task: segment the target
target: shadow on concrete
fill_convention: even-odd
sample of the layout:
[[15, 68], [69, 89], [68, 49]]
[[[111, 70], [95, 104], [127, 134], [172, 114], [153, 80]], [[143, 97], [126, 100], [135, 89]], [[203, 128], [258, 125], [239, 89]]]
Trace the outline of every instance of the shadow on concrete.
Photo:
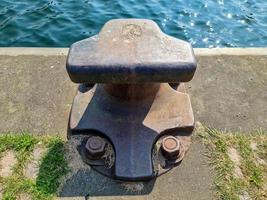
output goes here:
[[210, 200], [214, 199], [214, 186], [213, 181], [214, 175], [212, 170], [209, 166], [204, 156], [205, 150], [202, 143], [195, 139], [188, 154], [180, 165], [167, 173], [157, 178], [147, 182], [123, 182], [111, 179], [104, 176], [94, 170], [83, 162], [78, 152], [72, 143], [70, 143], [68, 148], [70, 148], [68, 155], [69, 165], [73, 170], [71, 174], [67, 176], [65, 180], [59, 189], [58, 194], [59, 199], [72, 200], [92, 199], [105, 200], [152, 200], [157, 199], [172, 200], [176, 199], [205, 200]]
[[88, 169], [79, 169], [76, 173], [71, 176], [65, 183], [61, 189], [59, 193], [59, 197], [79, 197], [83, 196], [87, 199], [93, 196], [114, 196], [137, 195], [144, 195], [148, 194], [152, 191], [156, 179], [152, 179], [151, 181], [145, 182], [122, 182], [117, 180], [113, 180], [98, 173], [94, 170]]

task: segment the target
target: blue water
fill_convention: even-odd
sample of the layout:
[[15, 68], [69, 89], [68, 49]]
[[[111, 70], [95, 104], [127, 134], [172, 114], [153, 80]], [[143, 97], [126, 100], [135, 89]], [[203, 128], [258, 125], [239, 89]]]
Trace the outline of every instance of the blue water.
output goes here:
[[30, 46], [35, 47], [39, 46], [56, 47], [67, 47], [74, 42], [91, 36], [98, 33], [99, 30], [107, 20], [115, 18], [148, 18], [156, 21], [164, 32], [171, 35], [188, 41], [195, 47], [246, 47], [251, 46], [256, 47], [263, 46], [267, 46], [267, 0], [149, 0], [64, 0], [57, 0], [53, 1], [45, 0], [0, 0], [0, 46]]

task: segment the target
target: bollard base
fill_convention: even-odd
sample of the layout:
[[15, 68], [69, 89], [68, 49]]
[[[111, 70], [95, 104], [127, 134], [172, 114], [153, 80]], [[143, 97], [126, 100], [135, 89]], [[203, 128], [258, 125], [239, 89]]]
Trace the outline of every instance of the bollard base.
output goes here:
[[[74, 99], [70, 116], [68, 133], [70, 138], [73, 135], [79, 135], [84, 138], [78, 149], [84, 161], [103, 174], [116, 179], [131, 181], [151, 179], [164, 173], [179, 164], [188, 150], [191, 142], [191, 137], [194, 126], [194, 119], [191, 105], [189, 97], [185, 92], [183, 83], [172, 87], [167, 83], [158, 84], [156, 92], [146, 98], [136, 99], [132, 101], [128, 99], [124, 100], [119, 97], [113, 95], [107, 90], [105, 85], [96, 84], [92, 87], [83, 84], [79, 86], [77, 94]], [[107, 143], [105, 153], [101, 158], [97, 160], [88, 158], [84, 149], [86, 141], [92, 135], [101, 136]], [[160, 149], [163, 138], [171, 135], [175, 137], [180, 141], [180, 148], [179, 155], [174, 159], [169, 159], [165, 158]]]

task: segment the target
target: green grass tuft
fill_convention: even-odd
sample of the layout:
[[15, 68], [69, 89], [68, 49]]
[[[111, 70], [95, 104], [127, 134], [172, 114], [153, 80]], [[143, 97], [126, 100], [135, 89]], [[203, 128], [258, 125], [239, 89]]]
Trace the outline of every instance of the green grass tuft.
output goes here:
[[39, 173], [37, 178], [36, 183], [37, 190], [46, 195], [50, 195], [56, 193], [57, 189], [60, 184], [60, 179], [68, 172], [68, 168], [67, 163], [64, 157], [64, 144], [60, 139], [56, 139], [49, 144], [49, 149], [40, 166]]
[[[20, 134], [10, 134], [0, 135], [0, 155], [3, 156], [5, 151], [10, 150], [14, 151], [16, 154], [17, 162], [12, 171], [12, 176], [4, 178], [5, 177], [0, 177], [0, 183], [3, 188], [3, 200], [14, 200], [21, 194], [29, 194], [33, 200], [46, 200], [53, 199], [60, 184], [61, 179], [68, 171], [68, 166], [64, 156], [64, 143], [61, 138], [48, 136], [46, 137], [36, 137], [32, 135], [25, 133]], [[36, 180], [30, 180], [24, 177], [23, 171], [27, 163], [30, 161], [32, 153], [37, 144], [40, 145], [41, 143], [44, 148], [48, 149], [47, 152], [42, 159], [39, 167], [39, 171], [38, 176]]]
[[26, 133], [21, 133], [23, 134], [13, 134], [1, 135], [0, 140], [0, 152], [10, 149], [21, 152], [30, 151], [32, 150], [34, 146], [37, 142], [38, 141], [37, 138], [31, 135]]
[[31, 193], [34, 184], [32, 181], [24, 179], [20, 179], [20, 178], [16, 176], [12, 176], [14, 177], [6, 178], [4, 182], [5, 189], [3, 197], [3, 200], [16, 200], [17, 196], [22, 193]]
[[[266, 165], [258, 162], [259, 158], [263, 159], [264, 162], [267, 162], [267, 133], [260, 130], [249, 133], [236, 132], [234, 133], [220, 131], [203, 126], [198, 129], [199, 135], [206, 146], [208, 150], [207, 155], [210, 161], [211, 166], [215, 169], [216, 175], [215, 180], [215, 184], [217, 188], [218, 199], [231, 200], [237, 200], [247, 192], [251, 199], [267, 199], [267, 172]], [[236, 163], [237, 161], [231, 159], [227, 153], [230, 148], [236, 149], [240, 158], [240, 163]], [[235, 172], [236, 166], [241, 170], [242, 176], [238, 176]], [[257, 149], [253, 150], [251, 147], [252, 142], [253, 143], [257, 144]]]

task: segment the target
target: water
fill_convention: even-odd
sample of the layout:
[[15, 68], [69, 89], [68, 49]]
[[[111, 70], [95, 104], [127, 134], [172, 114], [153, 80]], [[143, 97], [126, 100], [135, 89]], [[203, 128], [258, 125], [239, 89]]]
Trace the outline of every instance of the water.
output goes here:
[[115, 18], [148, 18], [156, 21], [164, 32], [171, 35], [188, 41], [195, 47], [254, 47], [267, 46], [267, 0], [156, 0], [70, 0], [66, 1], [60, 0], [51, 1], [47, 0], [21, 0], [17, 1], [11, 0], [0, 0], [0, 46], [60, 47], [67, 47], [74, 42], [91, 36], [98, 33], [99, 30], [107, 20]]

